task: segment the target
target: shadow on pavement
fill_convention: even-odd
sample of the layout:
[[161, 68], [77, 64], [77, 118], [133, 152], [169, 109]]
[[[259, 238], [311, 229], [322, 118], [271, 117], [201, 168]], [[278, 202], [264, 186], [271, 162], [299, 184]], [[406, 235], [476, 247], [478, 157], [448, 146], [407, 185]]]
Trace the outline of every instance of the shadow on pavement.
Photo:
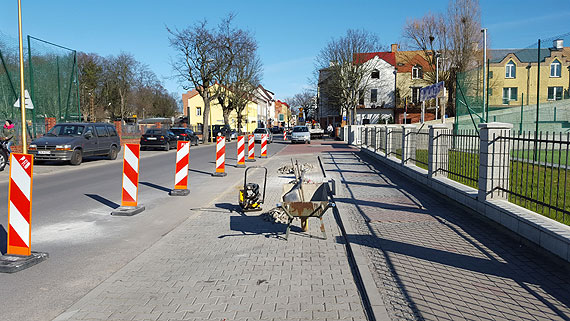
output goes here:
[[[343, 155], [335, 151], [327, 153], [336, 168], [328, 171], [339, 172], [344, 185], [348, 190], [350, 197], [335, 200], [353, 204], [358, 212], [365, 220], [367, 235], [349, 235], [349, 241], [376, 249], [383, 254], [384, 262], [396, 285], [414, 313], [418, 313], [422, 310], [410, 296], [400, 273], [407, 273], [397, 266], [402, 263], [392, 261], [396, 254], [426, 262], [433, 262], [454, 268], [495, 276], [514, 282], [528, 295], [548, 307], [551, 311], [564, 319], [570, 319], [556, 304], [570, 305], [570, 283], [551, 281], [564, 279], [569, 267], [568, 264], [534, 247], [521, 243], [521, 239], [495, 223], [468, 211], [456, 203], [412, 181], [407, 177], [388, 168], [371, 157], [361, 152], [354, 153], [357, 159], [362, 160], [362, 165], [367, 167], [365, 171], [342, 170], [343, 162], [337, 162], [336, 155]], [[464, 241], [463, 247], [470, 247], [477, 255], [462, 254], [463, 248], [454, 249], [454, 244], [449, 244], [453, 249], [448, 251], [438, 247], [441, 239], [422, 243], [422, 245], [412, 244], [398, 238], [397, 234], [379, 234], [377, 229], [381, 222], [371, 223], [368, 219], [364, 206], [398, 210], [404, 215], [412, 212], [425, 214], [432, 217], [442, 229], [448, 228], [450, 234]], [[362, 188], [391, 188], [422, 208], [402, 206], [374, 201], [362, 200], [360, 196]], [[356, 173], [366, 173], [378, 177], [378, 183], [374, 184], [353, 182]], [[493, 283], [497, 291], [501, 291], [501, 283]], [[410, 234], [414, 231], [410, 224]]]
[[225, 209], [229, 211], [232, 213], [234, 212], [239, 214], [244, 215], [242, 212], [241, 207], [238, 205], [233, 204], [229, 203], [218, 203], [214, 205], [216, 208]]
[[84, 194], [84, 195], [109, 207], [113, 209], [120, 207], [120, 205], [101, 196], [94, 194]]
[[169, 193], [172, 190], [169, 188], [163, 187], [163, 186], [148, 182], [144, 181], [141, 181], [140, 184], [156, 189], [162, 191]]
[[212, 172], [206, 172], [194, 169], [189, 169], [190, 172], [193, 172], [206, 175], [209, 176], [213, 175], [212, 174]]
[[[286, 230], [286, 225], [284, 224], [273, 223], [266, 221], [259, 215], [254, 215], [250, 216], [243, 214], [239, 216], [230, 216], [230, 228], [232, 231], [241, 232], [238, 234], [227, 234], [218, 236], [218, 238], [223, 238], [231, 236], [239, 236], [262, 235], [268, 238], [272, 237], [279, 238], [284, 238], [284, 234]], [[299, 227], [292, 226], [290, 231], [301, 232]]]

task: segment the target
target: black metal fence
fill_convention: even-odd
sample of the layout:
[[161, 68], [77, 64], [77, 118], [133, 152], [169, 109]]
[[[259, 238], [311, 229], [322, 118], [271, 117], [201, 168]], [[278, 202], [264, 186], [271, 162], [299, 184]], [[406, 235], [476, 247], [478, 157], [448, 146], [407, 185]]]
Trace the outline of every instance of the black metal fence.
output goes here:
[[507, 194], [509, 201], [516, 204], [566, 224], [570, 224], [570, 203], [567, 199], [570, 190], [569, 171], [569, 163], [570, 133], [540, 133], [536, 138], [533, 132], [525, 132], [521, 134], [512, 132], [492, 139], [501, 143], [497, 145], [500, 150], [493, 150], [493, 155], [509, 155], [502, 158], [499, 163], [492, 161], [493, 165], [503, 167], [508, 166], [508, 172], [493, 169], [491, 172], [493, 181], [497, 181], [496, 189]]
[[390, 134], [391, 143], [391, 147], [388, 156], [394, 156], [397, 158], [401, 159], [402, 157], [402, 134], [403, 132], [401, 128], [392, 128]]
[[479, 175], [479, 151], [480, 141], [479, 134], [474, 130], [459, 130], [455, 133], [451, 130], [444, 130], [435, 140], [434, 150], [438, 151], [440, 159], [439, 165], [436, 171], [440, 171], [446, 173], [449, 178], [463, 184], [476, 188], [478, 183]]
[[416, 166], [426, 169], [428, 168], [428, 160], [429, 138], [429, 130], [421, 128], [412, 130], [409, 134], [410, 149], [410, 153], [408, 156], [408, 160], [412, 161]]

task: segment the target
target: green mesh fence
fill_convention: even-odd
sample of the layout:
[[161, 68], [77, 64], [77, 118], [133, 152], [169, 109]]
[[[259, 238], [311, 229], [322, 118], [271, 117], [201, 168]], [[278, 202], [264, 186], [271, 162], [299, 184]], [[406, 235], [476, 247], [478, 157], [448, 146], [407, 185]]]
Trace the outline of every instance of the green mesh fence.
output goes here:
[[[29, 36], [24, 39], [24, 72], [25, 88], [30, 94], [34, 106], [32, 110], [26, 109], [26, 115], [28, 133], [32, 138], [45, 133], [45, 118], [55, 118], [56, 122], [80, 121], [80, 112], [77, 76], [77, 60], [76, 51]], [[20, 90], [18, 39], [0, 33], [0, 119], [11, 119], [15, 122], [17, 127], [21, 126], [20, 121], [20, 109], [13, 106], [19, 96]]]
[[[570, 33], [543, 39], [532, 45], [521, 49], [488, 49], [488, 72], [484, 74], [482, 66], [457, 74], [456, 93], [456, 110], [455, 129], [472, 129], [477, 128], [480, 122], [501, 122], [513, 124], [513, 129], [519, 132], [544, 132], [565, 133], [570, 132], [570, 62], [567, 58], [570, 54]], [[487, 102], [484, 106], [484, 95], [488, 95]], [[483, 79], [484, 75], [487, 75], [485, 88]]]

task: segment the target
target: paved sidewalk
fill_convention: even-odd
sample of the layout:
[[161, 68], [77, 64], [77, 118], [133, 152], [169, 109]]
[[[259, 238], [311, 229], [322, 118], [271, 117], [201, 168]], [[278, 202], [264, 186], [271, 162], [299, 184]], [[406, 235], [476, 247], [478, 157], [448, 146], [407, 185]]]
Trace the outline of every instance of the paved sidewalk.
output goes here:
[[362, 248], [368, 256], [377, 287], [385, 302], [390, 318], [394, 320], [570, 320], [570, 270], [567, 264], [551, 256], [540, 254], [536, 249], [526, 247], [493, 223], [470, 214], [463, 208], [379, 164], [371, 165], [375, 161], [357, 152], [329, 152], [325, 158], [327, 171], [334, 174], [340, 181], [336, 202], [345, 222], [350, 221], [357, 235], [349, 235], [349, 241]]
[[[55, 320], [318, 320], [366, 320], [363, 308], [348, 262], [344, 245], [332, 213], [325, 214], [325, 223], [328, 239], [311, 238], [301, 232], [297, 221], [287, 242], [281, 237], [286, 225], [267, 223], [259, 216], [260, 212], [241, 215], [236, 211], [238, 190], [235, 186], [209, 206], [199, 209], [200, 214], [189, 219], [96, 288]], [[290, 156], [274, 156], [267, 161], [269, 171], [267, 197], [264, 209], [268, 210], [278, 202], [283, 183], [289, 182], [293, 176], [277, 174], [276, 168], [290, 163]], [[295, 155], [299, 162], [312, 161], [318, 171], [315, 155]], [[311, 235], [321, 236], [317, 219], [309, 223]], [[219, 183], [225, 187], [223, 177]], [[179, 209], [187, 212], [193, 209]]]

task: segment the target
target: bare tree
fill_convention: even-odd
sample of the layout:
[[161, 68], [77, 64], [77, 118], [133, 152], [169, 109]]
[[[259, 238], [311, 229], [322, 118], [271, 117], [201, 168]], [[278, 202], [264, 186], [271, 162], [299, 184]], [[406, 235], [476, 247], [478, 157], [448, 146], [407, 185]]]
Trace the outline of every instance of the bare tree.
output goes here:
[[316, 115], [315, 116], [316, 110], [316, 98], [313, 92], [309, 90], [304, 90], [300, 93], [296, 94], [290, 99], [291, 107], [303, 108], [305, 114], [308, 118], [310, 117], [314, 119]]
[[100, 99], [100, 93], [97, 92], [101, 89], [103, 78], [103, 58], [96, 54], [90, 53], [90, 54], [79, 52], [77, 57], [78, 69], [78, 75], [80, 87], [80, 103], [84, 120], [90, 118], [92, 122], [96, 120], [96, 101]]
[[202, 98], [204, 102], [203, 125], [202, 136], [204, 141], [209, 141], [208, 120], [208, 116], [210, 113], [210, 102], [215, 98], [210, 88], [215, 82], [215, 76], [218, 71], [225, 66], [225, 61], [216, 58], [220, 57], [217, 32], [209, 28], [206, 20], [182, 30], [166, 28], [170, 35], [170, 45], [177, 53], [171, 64], [184, 89], [189, 89], [194, 88]]
[[360, 93], [367, 90], [369, 86], [367, 81], [372, 70], [372, 66], [359, 58], [362, 53], [378, 52], [381, 48], [378, 38], [376, 35], [364, 30], [357, 30], [349, 29], [344, 36], [332, 40], [322, 49], [317, 58], [317, 69], [327, 74], [328, 84], [324, 89], [329, 97], [338, 104], [338, 107], [345, 113], [349, 113], [350, 124], [354, 124], [355, 120], [356, 108], [360, 97]]
[[[437, 54], [441, 54], [446, 59], [444, 63], [448, 68], [440, 68], [439, 79], [445, 81], [445, 85], [448, 90], [448, 110], [451, 115], [455, 114], [454, 102], [455, 94], [455, 81], [458, 73], [467, 71], [477, 65], [477, 61], [481, 53], [480, 46], [482, 42], [481, 31], [481, 13], [478, 0], [451, 0], [446, 13], [442, 14], [426, 14], [423, 18], [409, 20], [404, 27], [403, 35], [412, 49], [421, 50], [425, 59], [430, 65], [432, 70], [436, 70]], [[435, 83], [435, 72], [425, 74], [428, 81]]]
[[215, 75], [218, 85], [216, 88], [216, 95], [223, 112], [224, 123], [229, 126], [229, 117], [232, 111], [237, 112], [238, 130], [241, 130], [242, 114], [241, 114], [251, 100], [255, 90], [260, 81], [262, 69], [260, 60], [257, 55], [257, 43], [253, 36], [246, 30], [233, 28], [231, 24], [233, 17], [231, 14], [227, 19], [223, 20], [219, 29], [218, 44], [219, 50], [217, 59], [225, 61], [225, 65], [217, 70]]

